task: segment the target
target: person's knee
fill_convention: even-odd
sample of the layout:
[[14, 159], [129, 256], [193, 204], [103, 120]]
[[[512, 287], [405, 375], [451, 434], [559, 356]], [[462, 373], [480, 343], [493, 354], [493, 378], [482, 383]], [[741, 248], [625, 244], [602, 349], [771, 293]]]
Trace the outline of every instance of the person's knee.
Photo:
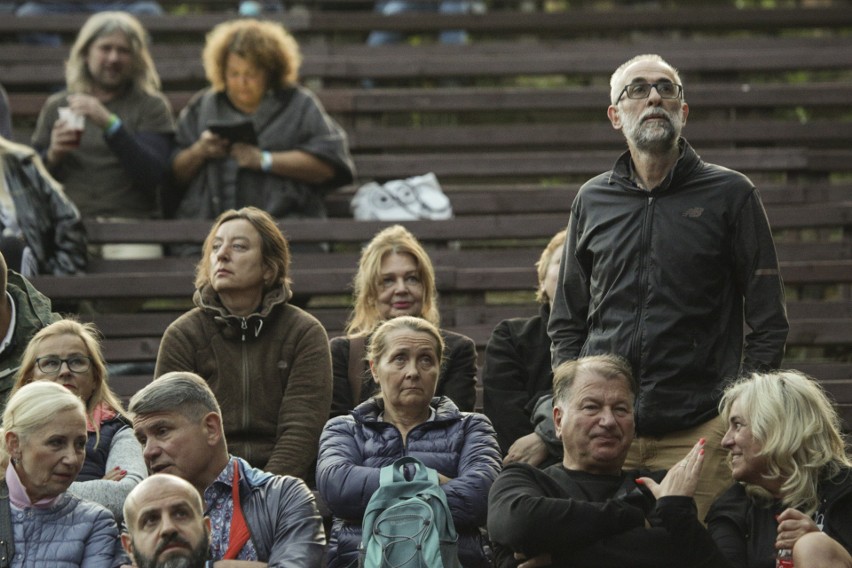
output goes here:
[[824, 533], [818, 532], [812, 532], [801, 537], [797, 540], [793, 550], [793, 563], [796, 568], [852, 568], [852, 556], [836, 541]]

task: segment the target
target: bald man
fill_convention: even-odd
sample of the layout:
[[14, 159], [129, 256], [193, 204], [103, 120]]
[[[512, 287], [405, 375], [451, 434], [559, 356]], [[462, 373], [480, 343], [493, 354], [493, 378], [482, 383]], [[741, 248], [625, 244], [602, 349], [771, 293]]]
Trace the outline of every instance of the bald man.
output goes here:
[[124, 503], [124, 517], [128, 532], [121, 535], [122, 544], [137, 568], [205, 568], [208, 555], [208, 544], [211, 527], [209, 518], [204, 516], [202, 501], [198, 492], [191, 484], [179, 477], [168, 474], [156, 474], [144, 480], [131, 491]]

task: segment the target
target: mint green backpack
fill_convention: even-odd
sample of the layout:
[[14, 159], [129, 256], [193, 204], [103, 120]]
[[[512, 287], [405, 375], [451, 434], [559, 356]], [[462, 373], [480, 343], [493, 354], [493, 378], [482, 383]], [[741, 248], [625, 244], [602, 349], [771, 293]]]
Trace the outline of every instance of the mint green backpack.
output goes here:
[[[396, 460], [393, 464], [382, 468], [380, 475], [380, 486], [370, 499], [362, 523], [363, 530], [361, 546], [359, 552], [359, 567], [364, 568], [460, 568], [458, 557], [458, 538], [444, 492], [439, 485], [437, 472], [413, 457], [408, 456]], [[411, 480], [406, 479], [405, 471], [412, 472]]]

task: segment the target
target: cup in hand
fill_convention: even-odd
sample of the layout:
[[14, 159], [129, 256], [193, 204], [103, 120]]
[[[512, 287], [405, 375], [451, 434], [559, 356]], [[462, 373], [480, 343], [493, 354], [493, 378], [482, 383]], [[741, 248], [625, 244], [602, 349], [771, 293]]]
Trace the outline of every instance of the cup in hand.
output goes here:
[[85, 116], [74, 112], [68, 107], [58, 107], [59, 119], [65, 121], [69, 128], [73, 130], [75, 134], [74, 146], [79, 146], [84, 128], [85, 128]]

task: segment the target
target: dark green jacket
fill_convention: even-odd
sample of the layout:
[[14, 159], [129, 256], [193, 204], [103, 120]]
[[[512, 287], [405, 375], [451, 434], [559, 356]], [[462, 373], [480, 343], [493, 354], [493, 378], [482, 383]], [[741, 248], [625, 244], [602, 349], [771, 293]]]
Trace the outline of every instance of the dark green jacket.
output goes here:
[[14, 385], [22, 356], [32, 336], [45, 326], [60, 319], [60, 315], [52, 312], [51, 300], [38, 291], [28, 280], [12, 270], [8, 270], [7, 289], [15, 304], [16, 315], [15, 326], [11, 343], [0, 354], [0, 421], [8, 395]]

